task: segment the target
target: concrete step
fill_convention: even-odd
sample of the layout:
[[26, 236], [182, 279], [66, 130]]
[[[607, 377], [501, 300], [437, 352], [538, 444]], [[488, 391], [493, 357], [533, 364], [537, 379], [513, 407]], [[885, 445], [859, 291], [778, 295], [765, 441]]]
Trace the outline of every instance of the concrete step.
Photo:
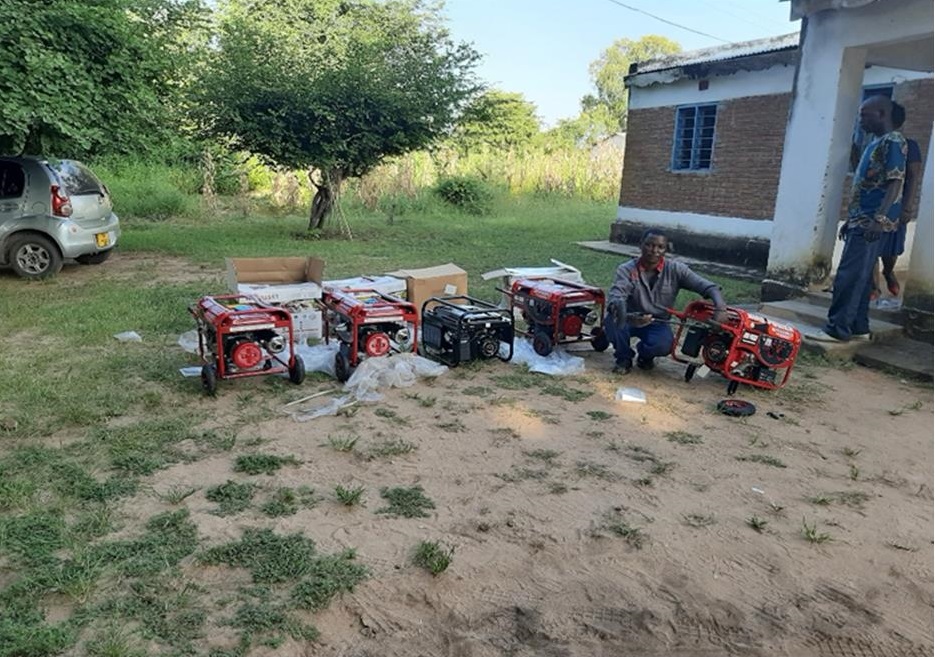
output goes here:
[[[886, 296], [878, 302], [872, 302], [869, 311], [870, 318], [892, 323], [897, 324], [902, 324], [902, 316], [901, 299], [893, 297]], [[819, 291], [812, 291], [800, 299], [827, 309], [830, 305], [832, 297], [831, 293]], [[893, 308], [894, 301], [898, 304]], [[875, 304], [882, 303], [883, 307]]]
[[868, 367], [885, 369], [905, 377], [929, 382], [933, 381], [933, 344], [929, 342], [919, 342], [905, 337], [901, 337], [887, 342], [866, 344], [858, 348], [854, 356], [855, 361]]
[[[815, 328], [821, 328], [825, 325], [827, 317], [827, 308], [819, 305], [798, 300], [788, 300], [786, 301], [765, 303], [760, 306], [760, 312], [769, 316], [798, 322]], [[875, 340], [882, 341], [901, 336], [903, 331], [902, 325], [870, 317], [870, 328]]]

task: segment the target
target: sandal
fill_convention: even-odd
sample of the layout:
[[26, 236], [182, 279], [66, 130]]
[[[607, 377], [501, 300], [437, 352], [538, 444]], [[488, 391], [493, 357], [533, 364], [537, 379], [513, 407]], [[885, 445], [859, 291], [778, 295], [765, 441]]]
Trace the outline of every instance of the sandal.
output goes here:
[[892, 272], [883, 275], [887, 283], [887, 288], [891, 295], [895, 297], [899, 296], [901, 288], [898, 280]]

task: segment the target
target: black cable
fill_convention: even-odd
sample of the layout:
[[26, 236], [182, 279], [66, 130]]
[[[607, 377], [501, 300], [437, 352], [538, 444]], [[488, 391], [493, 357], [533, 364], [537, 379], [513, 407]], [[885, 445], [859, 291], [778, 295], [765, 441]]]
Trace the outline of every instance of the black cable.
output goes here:
[[725, 43], [732, 43], [729, 41], [694, 29], [674, 22], [632, 6], [619, 1], [620, 0], [609, 0], [610, 2], [632, 11], [646, 15], [656, 20], [693, 33]]

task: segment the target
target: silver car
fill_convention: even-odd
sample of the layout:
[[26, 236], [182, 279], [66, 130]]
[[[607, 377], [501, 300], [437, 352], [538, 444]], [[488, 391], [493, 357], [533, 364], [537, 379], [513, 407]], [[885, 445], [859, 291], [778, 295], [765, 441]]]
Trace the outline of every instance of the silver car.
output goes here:
[[105, 185], [82, 163], [72, 160], [49, 160], [33, 157], [0, 157], [0, 266], [12, 267], [17, 274], [25, 278], [39, 279], [54, 275], [61, 270], [64, 259], [73, 259], [83, 264], [100, 264], [109, 257], [120, 236], [119, 221], [113, 210], [110, 195]]

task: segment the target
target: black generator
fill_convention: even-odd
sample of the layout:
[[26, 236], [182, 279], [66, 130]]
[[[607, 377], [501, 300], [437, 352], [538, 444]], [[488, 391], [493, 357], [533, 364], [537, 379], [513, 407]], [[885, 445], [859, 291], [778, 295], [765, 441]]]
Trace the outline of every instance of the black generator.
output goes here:
[[[454, 368], [460, 363], [477, 359], [490, 359], [495, 357], [508, 362], [513, 354], [514, 321], [511, 309], [498, 307], [487, 302], [468, 296], [431, 297], [422, 305], [421, 343], [424, 355]], [[509, 346], [506, 356], [500, 353], [500, 342]]]

